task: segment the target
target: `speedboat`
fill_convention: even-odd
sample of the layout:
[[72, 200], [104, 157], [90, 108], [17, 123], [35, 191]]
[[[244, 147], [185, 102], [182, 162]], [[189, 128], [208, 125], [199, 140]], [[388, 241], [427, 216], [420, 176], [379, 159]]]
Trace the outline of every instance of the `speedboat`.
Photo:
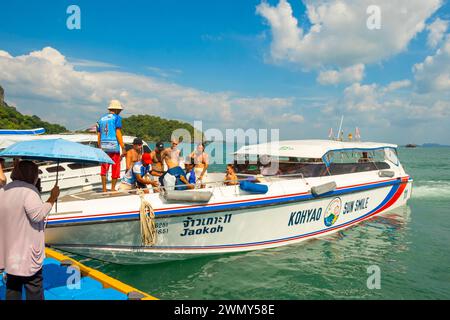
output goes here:
[[[36, 162], [39, 166], [39, 176], [41, 180], [42, 196], [46, 197], [55, 184], [57, 173], [58, 170], [58, 184], [62, 196], [69, 194], [90, 190], [101, 187], [100, 167], [96, 164], [78, 163], [60, 163], [58, 168], [57, 163], [49, 161], [44, 162]], [[18, 142], [23, 141], [45, 139], [56, 139], [61, 138], [71, 141], [95, 147], [97, 147], [97, 134], [61, 134], [39, 135], [43, 132], [37, 129], [32, 130], [4, 130], [0, 131], [0, 150]], [[135, 137], [129, 136], [123, 136], [124, 145], [127, 150], [132, 147], [132, 143]], [[12, 169], [12, 162], [6, 163], [5, 174], [9, 182]], [[123, 175], [126, 167], [125, 158], [121, 159], [121, 175]], [[150, 150], [146, 142], [143, 142], [143, 147], [146, 152]]]
[[[47, 221], [46, 242], [49, 246], [65, 251], [120, 264], [147, 264], [210, 254], [218, 254], [271, 248], [298, 243], [310, 239], [329, 235], [406, 204], [411, 195], [413, 179], [405, 172], [397, 156], [397, 146], [392, 144], [368, 142], [348, 142], [329, 140], [293, 140], [244, 146], [235, 152], [233, 165], [239, 180], [238, 184], [230, 185], [224, 184], [224, 173], [209, 173], [205, 188], [181, 191], [167, 190], [157, 193], [138, 194], [131, 192], [100, 193], [89, 191], [62, 197], [58, 202], [58, 211], [52, 211]], [[141, 204], [142, 198], [150, 203], [154, 213], [155, 237], [153, 246], [143, 244], [141, 238]], [[276, 170], [263, 170], [269, 166], [276, 167]]]

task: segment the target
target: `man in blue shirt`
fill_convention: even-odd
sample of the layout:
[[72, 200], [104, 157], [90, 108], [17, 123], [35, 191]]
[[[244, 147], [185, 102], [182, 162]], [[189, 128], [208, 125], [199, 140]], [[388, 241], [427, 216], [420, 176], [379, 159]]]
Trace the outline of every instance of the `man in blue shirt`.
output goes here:
[[[191, 184], [186, 176], [186, 174], [182, 168], [178, 166], [171, 166], [166, 173], [159, 178], [160, 183], [168, 190], [181, 190], [194, 189], [196, 184]], [[174, 163], [168, 162], [172, 164]]]
[[[106, 152], [115, 163], [112, 167], [111, 184], [111, 191], [115, 191], [115, 188], [117, 180], [120, 176], [120, 168], [121, 156], [125, 156], [125, 149], [122, 137], [121, 127], [122, 129], [122, 119], [119, 115], [123, 108], [119, 100], [111, 100], [108, 108], [109, 112], [100, 118], [100, 119], [97, 123], [97, 127], [98, 145], [102, 150]], [[109, 164], [102, 164], [101, 169], [101, 175], [103, 192], [106, 192], [107, 175], [109, 170]]]
[[186, 179], [188, 180], [189, 184], [196, 185], [196, 181], [197, 181], [195, 172], [194, 168], [195, 166], [194, 159], [193, 159], [189, 157], [186, 160], [185, 165]]

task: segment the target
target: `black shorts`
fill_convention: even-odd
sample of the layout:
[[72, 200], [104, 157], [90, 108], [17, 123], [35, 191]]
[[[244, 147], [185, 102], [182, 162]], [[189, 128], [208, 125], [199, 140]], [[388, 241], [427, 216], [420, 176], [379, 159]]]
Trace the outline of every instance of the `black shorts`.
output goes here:
[[136, 182], [136, 188], [143, 189], [147, 189], [147, 185], [139, 182]]

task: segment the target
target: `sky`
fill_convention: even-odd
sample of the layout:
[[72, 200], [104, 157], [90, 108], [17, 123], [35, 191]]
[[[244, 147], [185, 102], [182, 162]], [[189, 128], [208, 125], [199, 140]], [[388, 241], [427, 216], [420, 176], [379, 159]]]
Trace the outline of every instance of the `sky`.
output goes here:
[[[176, 1], [172, 0], [125, 1], [17, 1], [2, 3], [0, 25], [0, 84], [6, 91], [5, 100], [27, 114], [35, 114], [48, 121], [59, 123], [73, 130], [90, 127], [106, 110], [109, 100], [118, 99], [126, 106], [123, 115], [148, 114], [190, 122], [201, 120], [203, 129], [216, 128], [225, 133], [225, 129], [279, 129], [281, 139], [327, 138], [331, 126], [336, 134], [340, 119], [344, 115], [344, 133], [350, 133], [359, 128], [363, 140], [388, 142], [400, 144], [434, 142], [450, 144], [450, 37], [449, 33], [450, 5], [444, 0], [223, 0]], [[72, 5], [79, 7], [79, 15], [68, 9]], [[72, 26], [79, 22], [79, 29], [67, 27]]]

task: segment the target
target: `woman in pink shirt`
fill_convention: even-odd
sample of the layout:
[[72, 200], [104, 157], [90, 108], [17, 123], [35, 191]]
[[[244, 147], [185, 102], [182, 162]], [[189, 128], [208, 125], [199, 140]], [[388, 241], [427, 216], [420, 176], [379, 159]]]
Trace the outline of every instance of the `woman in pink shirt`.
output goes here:
[[26, 292], [26, 299], [31, 300], [44, 300], [43, 287], [42, 267], [45, 254], [44, 222], [59, 194], [59, 186], [54, 187], [47, 202], [43, 203], [40, 197], [36, 184], [38, 180], [38, 167], [34, 162], [22, 160], [16, 164], [11, 175], [12, 182], [0, 188], [0, 270], [5, 269], [7, 276], [7, 288], [6, 299], [20, 300], [22, 296], [22, 289], [24, 285]]

